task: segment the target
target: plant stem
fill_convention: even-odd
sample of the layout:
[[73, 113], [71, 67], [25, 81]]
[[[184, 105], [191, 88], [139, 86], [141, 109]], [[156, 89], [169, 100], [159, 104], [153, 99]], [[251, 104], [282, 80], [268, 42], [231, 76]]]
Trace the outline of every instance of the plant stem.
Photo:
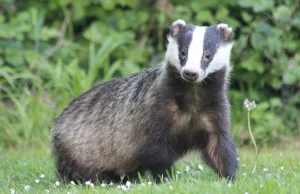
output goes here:
[[248, 110], [248, 129], [253, 143], [255, 148], [256, 156], [255, 162], [254, 166], [252, 170], [252, 173], [254, 173], [256, 168], [257, 163], [258, 153], [257, 146], [253, 135], [250, 123], [250, 112], [252, 111]]

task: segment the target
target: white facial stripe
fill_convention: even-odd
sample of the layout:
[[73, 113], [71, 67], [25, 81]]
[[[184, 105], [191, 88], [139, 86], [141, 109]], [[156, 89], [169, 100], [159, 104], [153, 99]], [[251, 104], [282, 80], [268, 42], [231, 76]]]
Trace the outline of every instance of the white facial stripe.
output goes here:
[[210, 63], [206, 69], [206, 75], [210, 75], [209, 74], [221, 69], [226, 66], [229, 66], [230, 60], [230, 55], [231, 49], [233, 45], [233, 43], [227, 45], [221, 46], [217, 49], [217, 51], [214, 56], [212, 61]]
[[165, 61], [168, 61], [169, 62], [179, 70], [180, 70], [181, 65], [180, 63], [179, 56], [178, 45], [177, 41], [172, 38], [173, 37], [168, 37], [168, 43], [169, 41], [165, 57]]
[[185, 70], [189, 70], [200, 73], [199, 74], [199, 78], [197, 79], [201, 80], [203, 78], [204, 74], [203, 70], [201, 68], [201, 60], [203, 52], [203, 48], [204, 36], [206, 27], [202, 27], [196, 26], [195, 31], [194, 29], [192, 40], [188, 50], [188, 57], [185, 65], [184, 65], [182, 69]]

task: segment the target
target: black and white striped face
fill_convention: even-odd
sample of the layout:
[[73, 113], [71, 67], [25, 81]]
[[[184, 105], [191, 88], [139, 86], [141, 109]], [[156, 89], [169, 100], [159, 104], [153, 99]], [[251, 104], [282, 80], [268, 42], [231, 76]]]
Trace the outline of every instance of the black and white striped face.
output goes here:
[[177, 20], [172, 25], [170, 29], [170, 35], [168, 38], [169, 42], [165, 58], [166, 62], [176, 67], [184, 80], [191, 82], [200, 82], [210, 74], [221, 69], [226, 66], [229, 66], [231, 49], [233, 44], [232, 41], [232, 29], [226, 24], [220, 24], [216, 26], [195, 26], [191, 24], [187, 24], [182, 20]]

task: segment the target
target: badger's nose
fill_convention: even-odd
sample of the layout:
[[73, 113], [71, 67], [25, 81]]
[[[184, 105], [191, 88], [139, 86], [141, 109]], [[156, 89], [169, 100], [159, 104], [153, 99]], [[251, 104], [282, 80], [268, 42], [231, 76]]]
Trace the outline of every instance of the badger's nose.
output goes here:
[[199, 76], [198, 72], [189, 70], [184, 70], [183, 72], [183, 76], [186, 80], [190, 81], [194, 81], [197, 80], [197, 79]]

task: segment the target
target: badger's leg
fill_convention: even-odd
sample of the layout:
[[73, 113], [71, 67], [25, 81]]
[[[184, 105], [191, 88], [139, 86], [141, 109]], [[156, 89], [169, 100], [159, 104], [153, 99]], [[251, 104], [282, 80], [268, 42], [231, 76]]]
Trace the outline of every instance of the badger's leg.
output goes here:
[[206, 162], [218, 173], [223, 177], [224, 177], [230, 180], [234, 181], [237, 169], [237, 159], [234, 142], [233, 144], [231, 135], [229, 131], [221, 131], [223, 132], [218, 132], [210, 133], [208, 136], [208, 141], [206, 146], [203, 150], [203, 156]]
[[170, 176], [171, 176], [172, 169], [171, 166], [167, 168], [156, 169], [151, 171], [151, 173], [153, 177], [157, 184], [158, 183], [159, 183], [163, 181], [164, 179], [169, 177]]

